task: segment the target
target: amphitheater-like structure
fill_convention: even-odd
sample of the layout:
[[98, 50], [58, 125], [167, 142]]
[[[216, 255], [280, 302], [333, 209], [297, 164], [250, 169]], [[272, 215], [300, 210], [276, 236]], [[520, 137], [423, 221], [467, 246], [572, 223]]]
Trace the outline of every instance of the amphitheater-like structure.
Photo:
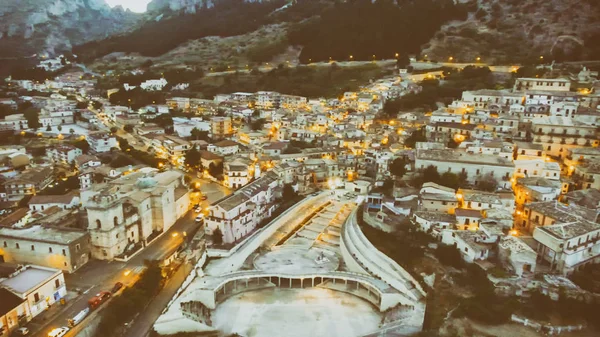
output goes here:
[[[425, 311], [425, 292], [417, 281], [399, 265], [372, 245], [362, 232], [357, 222], [357, 213], [360, 208], [353, 202], [332, 202], [333, 197], [321, 195], [314, 198], [316, 214], [294, 221], [284, 213], [268, 226], [287, 226], [295, 229], [277, 244], [269, 245], [270, 252], [253, 255], [253, 270], [239, 270], [218, 275], [207, 275], [196, 277], [155, 324], [155, 330], [160, 333], [172, 330], [164, 328], [176, 318], [193, 321], [211, 327], [211, 313], [222, 303], [233, 296], [246, 292], [272, 288], [287, 289], [321, 288], [352, 295], [368, 302], [384, 317], [383, 324], [373, 334], [393, 330], [395, 335], [411, 334], [421, 330]], [[190, 331], [192, 327], [175, 332]], [[172, 314], [179, 311], [179, 316]], [[279, 223], [280, 218], [286, 220]]]

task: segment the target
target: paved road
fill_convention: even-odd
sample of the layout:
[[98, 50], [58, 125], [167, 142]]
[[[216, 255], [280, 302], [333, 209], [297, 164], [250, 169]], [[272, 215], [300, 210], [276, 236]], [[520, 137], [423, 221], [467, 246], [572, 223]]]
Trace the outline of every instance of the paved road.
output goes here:
[[167, 282], [165, 286], [157, 296], [152, 301], [148, 306], [136, 319], [129, 330], [124, 334], [128, 337], [145, 337], [149, 332], [154, 323], [185, 280], [187, 276], [192, 270], [193, 266], [185, 262]]

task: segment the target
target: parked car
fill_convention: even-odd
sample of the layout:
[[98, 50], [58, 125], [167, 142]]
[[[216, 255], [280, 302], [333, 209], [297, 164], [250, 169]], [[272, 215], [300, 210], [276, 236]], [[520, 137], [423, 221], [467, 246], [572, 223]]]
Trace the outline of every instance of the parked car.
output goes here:
[[204, 217], [204, 214], [199, 214], [195, 219], [196, 222], [200, 222], [203, 221]]
[[70, 327], [74, 327], [86, 318], [90, 311], [90, 308], [85, 308], [76, 315], [71, 319], [68, 320], [68, 323]]
[[99, 293], [88, 301], [88, 303], [92, 309], [96, 308], [97, 307], [111, 297], [111, 296], [110, 292], [104, 291]]
[[113, 287], [112, 292], [113, 294], [120, 290], [123, 286], [123, 283], [121, 282], [116, 282], [114, 286]]
[[207, 196], [206, 195], [202, 195], [201, 198], [201, 200], [205, 201], [206, 199], [207, 201]]
[[202, 212], [202, 208], [201, 207], [198, 207], [194, 208], [194, 211], [197, 213], [201, 213]]
[[69, 328], [67, 327], [63, 327], [59, 328], [56, 328], [51, 331], [48, 335], [48, 337], [61, 337], [65, 335], [69, 330]]
[[18, 336], [24, 336], [29, 334], [29, 332], [28, 328], [24, 327], [21, 327], [15, 330], [15, 334]]

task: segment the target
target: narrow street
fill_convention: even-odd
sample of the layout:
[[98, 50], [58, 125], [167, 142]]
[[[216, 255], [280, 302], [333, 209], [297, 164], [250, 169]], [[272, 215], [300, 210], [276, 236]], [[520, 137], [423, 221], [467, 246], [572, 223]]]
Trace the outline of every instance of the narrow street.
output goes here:
[[[187, 233], [192, 233], [199, 227], [195, 221], [196, 213], [192, 210], [179, 220], [166, 232], [152, 242], [143, 250], [127, 262], [92, 260], [73, 274], [65, 274], [65, 279], [68, 291], [74, 293], [78, 291], [82, 293], [70, 300], [63, 306], [57, 303], [48, 311], [38, 316], [26, 325], [30, 330], [30, 335], [36, 337], [45, 337], [53, 329], [58, 327], [67, 326], [67, 321], [88, 306], [88, 300], [101, 291], [110, 291], [116, 282], [121, 282], [126, 286], [131, 285], [139, 274], [144, 270], [144, 260], [162, 260], [177, 250], [185, 240]], [[156, 319], [185, 278], [184, 271], [190, 272], [190, 267], [183, 264], [167, 283], [164, 289], [148, 307], [148, 313], [142, 314], [134, 327], [135, 331], [148, 330], [154, 321], [150, 319]], [[208, 199], [202, 202], [203, 208], [230, 193], [228, 189], [216, 183], [200, 180], [200, 188]], [[152, 315], [145, 318], [145, 314]], [[72, 337], [70, 333], [65, 336]]]

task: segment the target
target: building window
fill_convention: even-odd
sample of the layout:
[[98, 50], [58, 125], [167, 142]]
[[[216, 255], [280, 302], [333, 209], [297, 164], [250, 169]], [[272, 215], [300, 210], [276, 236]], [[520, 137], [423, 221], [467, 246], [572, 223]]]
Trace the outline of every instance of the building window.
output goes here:
[[31, 250], [34, 251], [35, 251], [35, 246], [33, 245], [31, 245]]
[[118, 226], [118, 217], [115, 216], [113, 220], [114, 220], [114, 226]]
[[55, 281], [55, 288], [59, 288], [60, 286], [60, 281], [61, 280], [57, 279]]
[[39, 294], [40, 293], [35, 293], [34, 296], [34, 301], [35, 303], [39, 302], [40, 299]]
[[76, 247], [76, 252], [79, 252], [80, 250], [80, 244], [77, 244]]
[[6, 249], [7, 245], [7, 243], [8, 242], [4, 241], [3, 245]]
[[96, 221], [96, 227], [97, 229], [101, 229], [101, 222], [98, 218]]
[[16, 248], [16, 249], [20, 249], [20, 247], [19, 243], [17, 243], [15, 244]]
[[52, 247], [49, 247], [49, 253], [53, 253], [53, 251]]
[[63, 256], [67, 256], [66, 251], [65, 249], [62, 249], [62, 252]]

